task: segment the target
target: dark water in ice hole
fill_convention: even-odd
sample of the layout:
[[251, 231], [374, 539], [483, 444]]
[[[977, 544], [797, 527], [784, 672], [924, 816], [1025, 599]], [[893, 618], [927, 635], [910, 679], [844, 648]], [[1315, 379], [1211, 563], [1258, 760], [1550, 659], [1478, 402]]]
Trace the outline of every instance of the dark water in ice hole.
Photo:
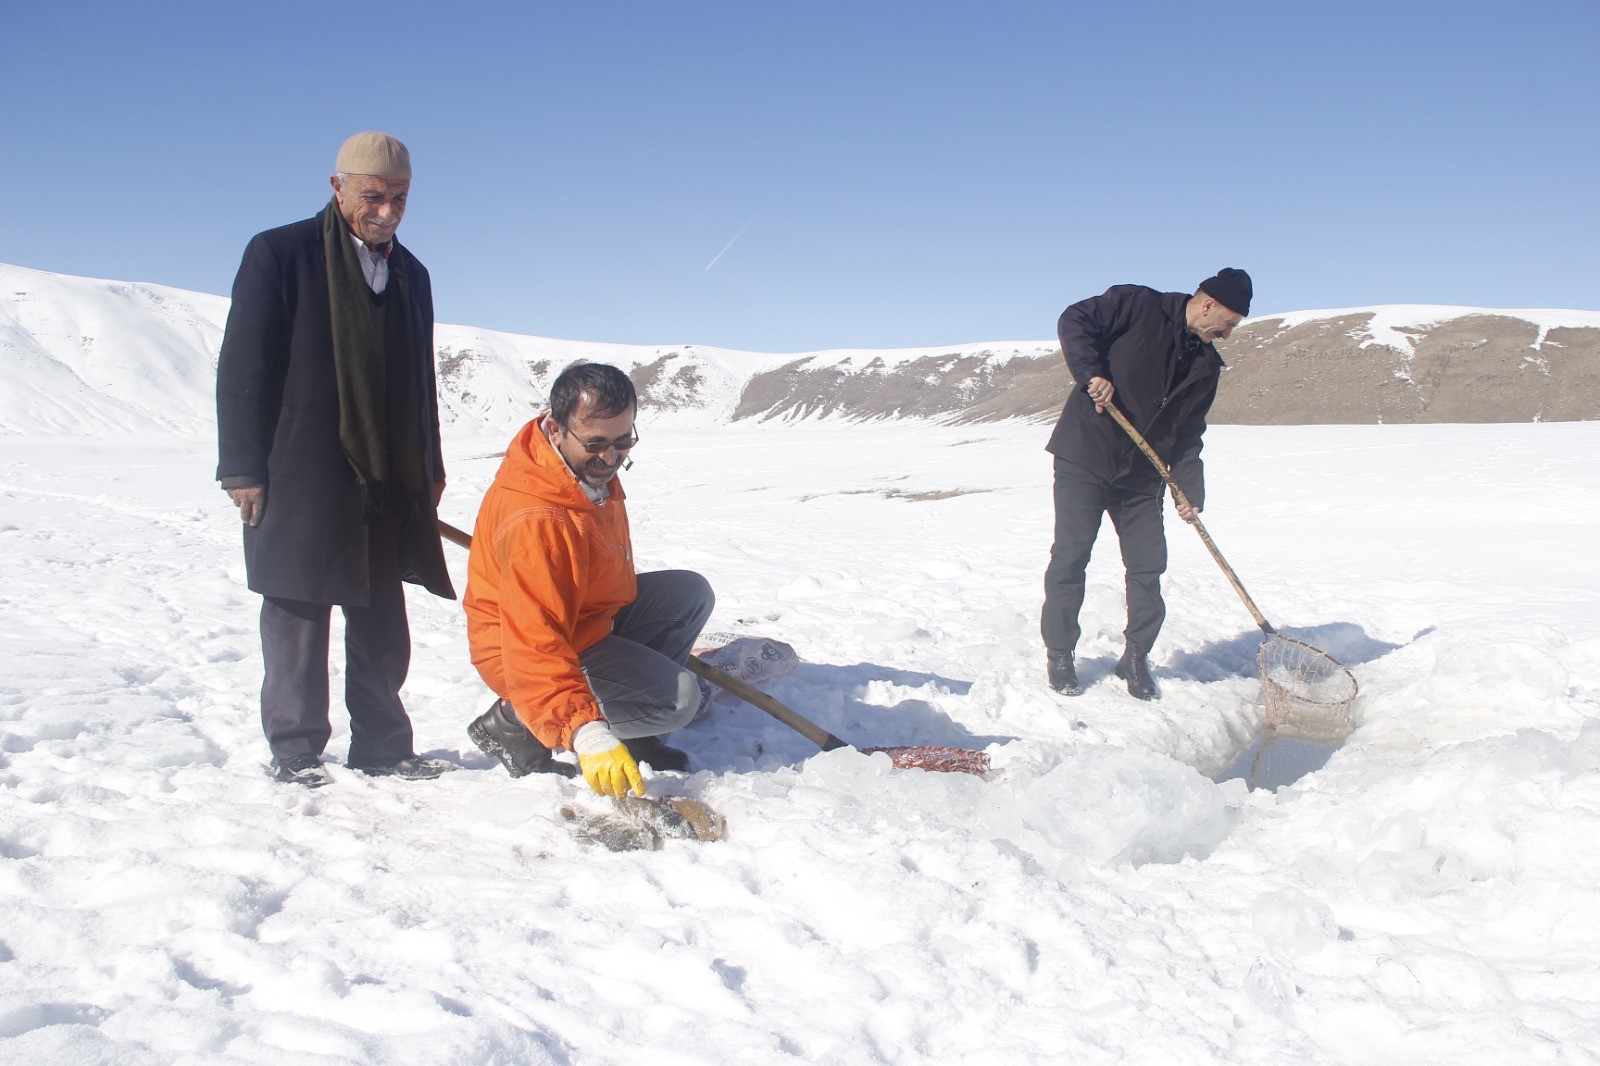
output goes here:
[[1248, 788], [1273, 790], [1296, 782], [1306, 775], [1322, 768], [1342, 744], [1342, 740], [1313, 739], [1295, 736], [1267, 728], [1216, 778], [1219, 783], [1236, 778], [1245, 780]]

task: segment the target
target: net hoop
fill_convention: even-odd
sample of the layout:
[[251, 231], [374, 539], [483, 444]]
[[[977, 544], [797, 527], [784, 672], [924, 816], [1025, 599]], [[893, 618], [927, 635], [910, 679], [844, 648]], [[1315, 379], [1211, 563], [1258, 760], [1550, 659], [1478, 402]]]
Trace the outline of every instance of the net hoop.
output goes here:
[[1358, 693], [1358, 685], [1350, 671], [1324, 652], [1304, 642], [1273, 633], [1261, 645], [1257, 657], [1261, 673], [1267, 727], [1307, 738], [1344, 739], [1353, 729], [1352, 707]]

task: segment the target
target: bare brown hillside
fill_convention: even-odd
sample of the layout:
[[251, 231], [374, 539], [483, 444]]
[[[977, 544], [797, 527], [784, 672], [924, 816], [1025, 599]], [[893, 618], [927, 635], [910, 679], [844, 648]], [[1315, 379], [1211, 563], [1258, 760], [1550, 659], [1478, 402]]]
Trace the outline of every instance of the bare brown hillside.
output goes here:
[[1467, 423], [1588, 420], [1600, 418], [1600, 329], [1554, 328], [1541, 341], [1534, 323], [1493, 313], [1452, 318], [1426, 330], [1407, 331], [1416, 351], [1360, 342], [1372, 317], [1371, 313], [1311, 321], [1286, 330], [1281, 319], [1249, 321], [1221, 350], [1229, 365], [1211, 419], [1216, 424], [1414, 423]]
[[[1287, 329], [1281, 317], [1247, 322], [1221, 350], [1228, 365], [1211, 419], [1213, 424], [1464, 423], [1586, 420], [1600, 418], [1600, 328], [1551, 328], [1542, 339], [1535, 323], [1502, 314], [1470, 314], [1403, 331], [1413, 350], [1369, 342], [1372, 313], [1364, 312], [1311, 320]], [[767, 419], [828, 415], [861, 418], [925, 417], [954, 422], [977, 422], [1019, 417], [1054, 419], [1071, 384], [1059, 350], [1043, 346], [1030, 350], [959, 350], [890, 365], [843, 366], [806, 357], [753, 376], [747, 383], [733, 417]]]

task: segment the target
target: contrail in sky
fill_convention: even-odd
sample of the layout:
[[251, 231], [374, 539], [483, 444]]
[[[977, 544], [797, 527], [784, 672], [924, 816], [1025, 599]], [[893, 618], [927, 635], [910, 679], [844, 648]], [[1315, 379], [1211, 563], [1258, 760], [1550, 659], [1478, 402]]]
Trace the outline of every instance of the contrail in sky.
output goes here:
[[727, 252], [759, 214], [759, 208], [734, 235], [729, 241], [706, 266], [703, 270], [708, 271]]

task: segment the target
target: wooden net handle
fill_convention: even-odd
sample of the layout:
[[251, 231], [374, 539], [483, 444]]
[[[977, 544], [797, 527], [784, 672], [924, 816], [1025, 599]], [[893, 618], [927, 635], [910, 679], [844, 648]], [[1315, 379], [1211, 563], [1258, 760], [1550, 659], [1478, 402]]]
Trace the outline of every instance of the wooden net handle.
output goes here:
[[[1150, 461], [1171, 491], [1178, 506], [1185, 508], [1192, 506], [1172, 476], [1167, 466], [1140, 433], [1116, 406], [1108, 403], [1103, 407], [1125, 431]], [[1276, 632], [1251, 599], [1234, 571], [1224, 558], [1197, 514], [1190, 522], [1260, 628], [1269, 636]]]

